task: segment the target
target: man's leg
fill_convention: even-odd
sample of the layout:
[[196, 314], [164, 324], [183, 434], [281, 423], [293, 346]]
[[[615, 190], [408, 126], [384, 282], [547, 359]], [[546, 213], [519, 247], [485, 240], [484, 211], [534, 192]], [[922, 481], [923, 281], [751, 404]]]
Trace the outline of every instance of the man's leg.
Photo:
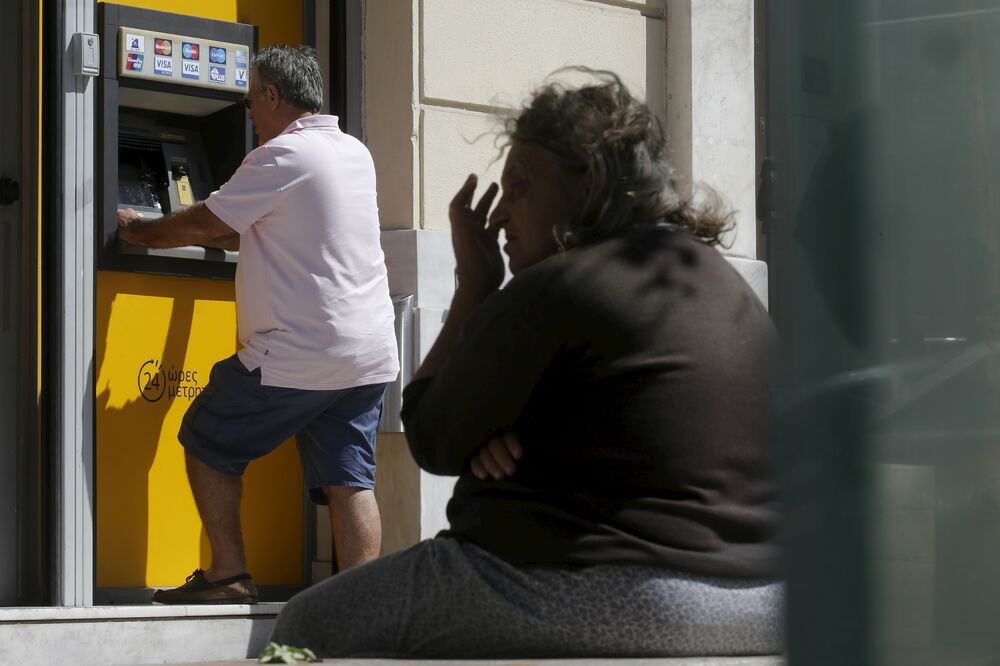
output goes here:
[[342, 571], [375, 559], [379, 555], [381, 544], [381, 527], [380, 516], [374, 493], [371, 489], [337, 486], [324, 486], [323, 490], [328, 500], [332, 534], [334, 541], [338, 570]]
[[240, 518], [240, 504], [242, 485], [242, 477], [220, 473], [202, 462], [189, 453], [185, 453], [187, 474], [199, 514], [208, 536], [212, 552], [212, 564], [204, 576], [211, 582], [246, 573], [246, 566]]

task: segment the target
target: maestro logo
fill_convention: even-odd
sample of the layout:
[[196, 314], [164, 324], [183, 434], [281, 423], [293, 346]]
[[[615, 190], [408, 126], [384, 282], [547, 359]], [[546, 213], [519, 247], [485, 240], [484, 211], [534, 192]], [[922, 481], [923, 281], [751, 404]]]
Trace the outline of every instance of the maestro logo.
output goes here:
[[200, 45], [196, 43], [182, 42], [182, 55], [184, 59], [191, 60], [198, 60], [200, 57]]

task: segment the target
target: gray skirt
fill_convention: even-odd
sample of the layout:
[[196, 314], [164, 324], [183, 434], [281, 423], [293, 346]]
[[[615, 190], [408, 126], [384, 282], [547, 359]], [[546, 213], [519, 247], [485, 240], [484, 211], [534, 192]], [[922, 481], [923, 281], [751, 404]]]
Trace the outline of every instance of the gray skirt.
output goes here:
[[320, 657], [472, 658], [487, 659], [541, 658], [710, 656], [775, 654], [780, 651], [782, 584], [774, 581], [736, 581], [699, 577], [653, 567], [605, 565], [577, 569], [517, 568], [473, 545], [448, 538], [436, 538], [334, 576], [294, 596], [281, 611], [270, 639], [278, 643], [310, 648]]

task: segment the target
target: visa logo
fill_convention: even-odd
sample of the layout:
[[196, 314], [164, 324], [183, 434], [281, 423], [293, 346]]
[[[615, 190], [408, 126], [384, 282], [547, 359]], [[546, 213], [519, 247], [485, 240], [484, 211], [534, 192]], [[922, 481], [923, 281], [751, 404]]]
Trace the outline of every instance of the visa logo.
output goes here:
[[154, 59], [154, 69], [155, 73], [163, 75], [172, 75], [172, 59], [169, 57], [162, 57], [156, 56]]
[[182, 77], [192, 79], [200, 79], [200, 62], [182, 62]]

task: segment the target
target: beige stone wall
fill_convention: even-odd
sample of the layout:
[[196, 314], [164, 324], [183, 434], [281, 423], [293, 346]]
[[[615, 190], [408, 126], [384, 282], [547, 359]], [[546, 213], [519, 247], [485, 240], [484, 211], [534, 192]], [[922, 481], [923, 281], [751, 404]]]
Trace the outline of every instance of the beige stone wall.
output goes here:
[[416, 187], [415, 175], [419, 172], [418, 149], [417, 67], [419, 62], [416, 18], [419, 14], [419, 0], [365, 0], [363, 22], [363, 89], [362, 96], [365, 140], [375, 160], [378, 181], [380, 218], [383, 229], [400, 229], [413, 228], [414, 220], [418, 219], [419, 191]]
[[601, 0], [367, 0], [365, 16], [365, 133], [378, 167], [383, 229], [447, 229], [447, 203], [470, 171], [495, 180], [501, 167], [495, 142], [496, 114], [516, 107], [557, 68], [578, 65], [617, 71], [637, 94], [646, 97], [661, 114], [666, 108], [666, 57], [665, 0], [638, 2]]
[[667, 6], [667, 57], [666, 84], [668, 92], [667, 125], [672, 147], [671, 156], [675, 166], [688, 182], [704, 184], [713, 188], [735, 214], [736, 227], [727, 240], [724, 252], [729, 255], [753, 259], [757, 257], [755, 206], [756, 179], [755, 168], [754, 5], [753, 0], [670, 0]]

